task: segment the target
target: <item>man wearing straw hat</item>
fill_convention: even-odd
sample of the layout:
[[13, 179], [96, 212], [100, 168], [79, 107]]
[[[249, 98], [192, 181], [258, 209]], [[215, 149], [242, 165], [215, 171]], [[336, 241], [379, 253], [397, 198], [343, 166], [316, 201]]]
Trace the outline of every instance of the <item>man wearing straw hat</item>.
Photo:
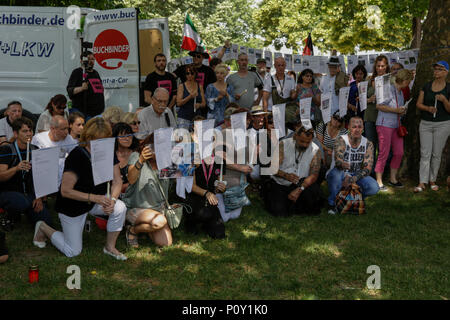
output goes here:
[[[0, 206], [12, 215], [16, 214], [25, 213], [34, 226], [38, 220], [42, 220], [51, 225], [51, 217], [41, 198], [36, 199], [34, 190], [31, 160], [31, 151], [38, 148], [30, 143], [33, 133], [33, 122], [24, 116], [15, 120], [12, 124], [15, 139], [14, 143], [0, 147]], [[33, 241], [37, 246], [44, 247], [45, 245], [44, 239], [34, 238]]]

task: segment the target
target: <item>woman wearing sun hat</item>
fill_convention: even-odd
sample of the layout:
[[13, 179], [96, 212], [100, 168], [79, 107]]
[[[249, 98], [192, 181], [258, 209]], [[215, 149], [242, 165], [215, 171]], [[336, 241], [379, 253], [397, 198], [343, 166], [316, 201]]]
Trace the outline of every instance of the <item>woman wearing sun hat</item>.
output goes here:
[[441, 155], [446, 143], [447, 139], [450, 134], [450, 83], [446, 82], [449, 71], [449, 64], [445, 61], [439, 61], [433, 65], [433, 80], [425, 84], [421, 90], [416, 105], [421, 112], [421, 121], [419, 127], [421, 154], [419, 173], [419, 185], [414, 188], [414, 192], [420, 192], [424, 190], [426, 183], [429, 183], [431, 190], [436, 191], [440, 188], [436, 184], [437, 175], [440, 167]]

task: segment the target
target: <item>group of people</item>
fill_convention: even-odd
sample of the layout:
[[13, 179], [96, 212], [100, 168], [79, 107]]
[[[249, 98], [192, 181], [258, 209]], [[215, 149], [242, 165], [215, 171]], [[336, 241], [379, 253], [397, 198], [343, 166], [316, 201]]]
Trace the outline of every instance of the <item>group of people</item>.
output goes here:
[[[139, 247], [139, 234], [146, 234], [158, 246], [172, 245], [172, 232], [165, 216], [169, 200], [185, 210], [184, 223], [187, 232], [198, 233], [204, 232], [214, 239], [225, 238], [225, 223], [240, 216], [244, 206], [252, 205], [245, 191], [251, 182], [268, 212], [275, 216], [289, 216], [293, 214], [318, 215], [326, 204], [328, 214], [336, 214], [335, 199], [341, 188], [354, 184], [358, 185], [364, 198], [387, 189], [382, 180], [386, 165], [390, 160], [390, 186], [403, 187], [397, 175], [403, 157], [403, 139], [397, 131], [406, 110], [405, 103], [409, 98], [409, 86], [414, 74], [397, 63], [391, 66], [384, 55], [377, 56], [371, 76], [363, 66], [357, 65], [350, 76], [341, 71], [339, 59], [333, 56], [328, 60], [329, 74], [321, 77], [310, 69], [303, 70], [298, 76], [287, 73], [285, 60], [281, 56], [274, 61], [275, 72], [271, 74], [264, 59], [258, 59], [256, 71], [249, 71], [247, 54], [238, 55], [238, 72], [228, 75], [230, 69], [217, 58], [211, 60], [211, 67], [202, 63], [209, 55], [200, 47], [190, 53], [195, 63], [178, 68], [173, 74], [166, 71], [166, 58], [162, 53], [155, 56], [155, 71], [147, 76], [143, 89], [146, 106], [125, 114], [120, 107], [103, 107], [100, 75], [93, 69], [93, 54], [88, 54], [87, 77], [81, 68], [73, 72], [67, 88], [73, 109], [67, 110], [67, 98], [61, 94], [52, 97], [36, 125], [23, 115], [20, 101], [10, 102], [0, 123], [0, 208], [13, 215], [26, 214], [34, 228], [33, 245], [43, 249], [48, 241], [69, 258], [82, 252], [82, 236], [87, 216], [107, 216], [106, 239], [102, 252], [120, 261], [128, 258], [116, 248], [117, 240], [124, 226], [127, 245], [134, 248]], [[161, 128], [183, 128], [197, 145], [199, 137], [194, 128], [194, 121], [214, 119], [215, 132], [223, 133], [232, 128], [231, 115], [247, 113], [245, 152], [244, 160], [239, 163], [235, 141], [212, 141], [216, 148], [196, 165], [192, 179], [162, 179], [158, 169], [155, 152], [154, 131]], [[446, 61], [434, 63], [434, 79], [421, 89], [417, 104], [422, 114], [419, 128], [421, 145], [420, 180], [415, 192], [423, 192], [427, 183], [434, 192], [439, 189], [436, 182], [442, 151], [450, 132], [450, 86], [446, 81], [450, 69]], [[47, 197], [35, 198], [30, 149], [59, 147], [59, 191], [53, 195], [62, 231], [55, 229], [47, 203]], [[92, 170], [90, 141], [116, 136], [113, 181], [95, 186]], [[375, 77], [388, 74], [392, 76], [389, 99], [380, 103], [375, 98]], [[281, 134], [275, 130], [272, 105], [286, 103], [286, 132]], [[312, 97], [310, 127], [304, 125], [299, 117], [299, 100]], [[340, 117], [338, 96], [340, 87], [350, 86], [347, 117]], [[331, 121], [324, 124], [321, 111], [321, 94], [331, 92]], [[358, 83], [368, 80], [367, 109], [360, 110]], [[4, 234], [0, 232], [0, 262], [5, 261]], [[321, 186], [326, 179], [328, 187], [328, 197], [324, 195]], [[263, 145], [267, 146], [269, 161], [264, 160]], [[275, 169], [269, 174], [263, 173], [270, 167]], [[176, 195], [172, 191], [176, 181]]]

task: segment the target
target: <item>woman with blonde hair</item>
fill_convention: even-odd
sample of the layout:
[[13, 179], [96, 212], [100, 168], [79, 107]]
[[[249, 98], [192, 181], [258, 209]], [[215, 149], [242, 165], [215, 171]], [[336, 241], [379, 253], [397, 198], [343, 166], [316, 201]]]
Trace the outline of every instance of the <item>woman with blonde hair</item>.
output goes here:
[[62, 232], [55, 230], [42, 221], [36, 222], [35, 235], [44, 235], [51, 241], [54, 246], [68, 257], [78, 256], [82, 250], [82, 235], [86, 219], [88, 213], [94, 215], [108, 215], [106, 244], [103, 249], [104, 253], [113, 257], [118, 260], [127, 260], [127, 257], [116, 249], [116, 242], [125, 221], [126, 207], [124, 203], [117, 199], [120, 195], [122, 184], [118, 159], [114, 155], [114, 167], [113, 180], [111, 186], [111, 198], [107, 198], [107, 182], [95, 186], [94, 182], [91, 163], [91, 148], [90, 141], [110, 137], [112, 133], [109, 123], [102, 118], [96, 117], [88, 121], [80, 137], [80, 145], [73, 149], [65, 161], [64, 172], [60, 190], [57, 196], [55, 207], [62, 225]]
[[115, 125], [116, 123], [120, 122], [122, 118], [124, 113], [122, 109], [120, 107], [116, 106], [111, 106], [107, 108], [106, 108], [104, 112], [102, 114], [103, 119], [104, 119], [109, 123], [111, 127]]
[[402, 91], [403, 88], [408, 86], [413, 79], [413, 73], [406, 69], [401, 69], [396, 75], [394, 79], [394, 83], [391, 87], [391, 98], [376, 106], [378, 113], [376, 123], [376, 129], [378, 136], [379, 151], [378, 158], [375, 168], [376, 178], [381, 191], [386, 191], [387, 189], [383, 184], [382, 177], [387, 159], [392, 146], [393, 156], [390, 165], [390, 178], [389, 185], [395, 187], [400, 188], [404, 186], [397, 180], [397, 173], [400, 166], [403, 155], [403, 137], [398, 135], [398, 128], [400, 124], [400, 117], [406, 113], [404, 97]]
[[224, 112], [226, 107], [229, 103], [234, 101], [233, 96], [233, 87], [225, 82], [225, 79], [229, 72], [228, 70], [228, 66], [224, 64], [219, 64], [215, 67], [214, 71], [216, 75], [217, 81], [213, 83], [208, 85], [206, 89], [205, 96], [208, 106], [208, 110], [207, 119], [215, 119], [215, 126], [217, 126], [224, 121]]
[[139, 132], [139, 128], [140, 122], [138, 119], [137, 113], [129, 112], [127, 112], [123, 114], [121, 121], [122, 122], [126, 123], [131, 126], [133, 133], [135, 133]]

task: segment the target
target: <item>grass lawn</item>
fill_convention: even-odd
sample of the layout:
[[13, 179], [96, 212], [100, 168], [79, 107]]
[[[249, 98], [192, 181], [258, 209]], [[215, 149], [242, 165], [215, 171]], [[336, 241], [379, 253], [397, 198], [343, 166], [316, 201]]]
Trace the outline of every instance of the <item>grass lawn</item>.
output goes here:
[[[450, 299], [450, 198], [444, 187], [438, 192], [426, 191], [416, 195], [411, 192], [412, 184], [401, 190], [391, 190], [369, 198], [366, 203], [368, 213], [363, 216], [330, 216], [324, 210], [319, 217], [296, 216], [288, 218], [274, 218], [265, 211], [259, 199], [251, 195], [253, 206], [245, 208], [240, 218], [226, 223], [227, 239], [215, 241], [203, 235], [191, 236], [180, 229], [174, 231], [174, 246], [159, 249], [144, 238], [139, 240], [141, 247], [136, 250], [127, 249], [124, 232], [120, 236], [117, 247], [128, 255], [129, 261], [119, 262], [101, 252], [106, 235], [93, 224], [91, 233], [84, 233], [83, 253], [79, 256], [71, 259], [65, 257], [48, 242], [45, 250], [34, 247], [31, 240], [33, 232], [25, 219], [11, 232], [7, 233], [7, 242], [11, 256], [8, 262], [0, 266], [0, 299], [381, 299]], [[66, 289], [67, 267], [74, 264], [81, 268], [81, 290]], [[369, 275], [365, 272], [371, 264], [381, 268], [381, 290], [368, 290], [365, 284]], [[32, 285], [28, 283], [28, 266], [38, 263], [40, 271], [40, 282]], [[58, 217], [54, 214], [54, 220], [60, 229]]]

